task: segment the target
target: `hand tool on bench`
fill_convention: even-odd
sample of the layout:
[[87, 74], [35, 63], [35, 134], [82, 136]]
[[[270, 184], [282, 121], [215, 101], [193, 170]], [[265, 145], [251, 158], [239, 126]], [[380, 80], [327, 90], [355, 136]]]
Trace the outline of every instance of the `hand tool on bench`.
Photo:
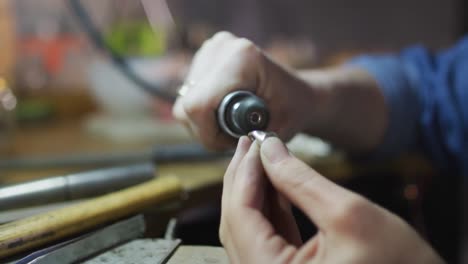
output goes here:
[[101, 253], [109, 249], [134, 239], [142, 237], [145, 231], [145, 224], [143, 215], [137, 215], [110, 225], [98, 230], [58, 244], [35, 252], [19, 260], [16, 264], [56, 264], [75, 263], [84, 260]]
[[21, 208], [31, 206], [88, 198], [101, 195], [153, 179], [156, 172], [155, 166], [151, 163], [144, 163], [133, 165], [109, 168], [77, 173], [61, 176], [48, 178], [6, 186], [0, 188], [0, 208], [4, 210]]
[[108, 223], [129, 215], [136, 213], [149, 206], [160, 205], [178, 198], [182, 195], [183, 191], [182, 185], [180, 181], [177, 177], [161, 177], [120, 191], [95, 198], [76, 204], [50, 212], [30, 217], [0, 226], [0, 258], [6, 257], [27, 250], [29, 250], [66, 237], [84, 232], [103, 224]]
[[31, 170], [40, 169], [72, 167], [93, 167], [116, 166], [147, 162], [151, 162], [155, 164], [171, 163], [178, 162], [196, 162], [220, 159], [232, 156], [232, 151], [220, 152], [214, 152], [208, 151], [199, 144], [183, 144], [185, 145], [163, 146], [155, 146], [145, 150], [125, 153], [86, 153], [57, 156], [35, 157], [25, 157], [9, 159], [4, 159], [0, 160], [0, 171], [15, 170], [24, 170], [29, 169]]

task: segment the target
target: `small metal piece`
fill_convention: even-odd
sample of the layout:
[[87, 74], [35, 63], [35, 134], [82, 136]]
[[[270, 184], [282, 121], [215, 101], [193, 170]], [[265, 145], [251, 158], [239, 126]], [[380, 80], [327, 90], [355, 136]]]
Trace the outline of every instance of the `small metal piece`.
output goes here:
[[253, 142], [256, 141], [259, 146], [268, 138], [271, 137], [277, 137], [276, 133], [272, 132], [268, 132], [256, 130], [254, 130], [248, 134], [249, 139]]
[[235, 138], [239, 138], [253, 130], [262, 130], [267, 128], [269, 120], [269, 113], [265, 102], [260, 98], [251, 92], [247, 91], [235, 91], [225, 96], [221, 102], [217, 114], [218, 122], [222, 130], [229, 135]]

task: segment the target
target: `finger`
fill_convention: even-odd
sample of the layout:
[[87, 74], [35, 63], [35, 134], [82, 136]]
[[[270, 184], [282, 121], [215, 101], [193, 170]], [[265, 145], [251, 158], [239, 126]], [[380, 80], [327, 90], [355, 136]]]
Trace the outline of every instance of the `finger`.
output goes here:
[[231, 191], [232, 187], [232, 183], [234, 179], [235, 173], [240, 162], [247, 152], [251, 143], [247, 137], [240, 137], [237, 148], [235, 153], [226, 171], [224, 176], [221, 209], [221, 218], [219, 230], [219, 237], [221, 242], [226, 249], [230, 259], [235, 263], [239, 263], [238, 258], [238, 253], [235, 249], [231, 241], [231, 236], [228, 229], [226, 227], [226, 213], [227, 201], [230, 196]]
[[297, 247], [285, 240], [281, 235], [277, 234], [270, 222], [265, 217], [261, 212], [255, 209], [247, 207], [239, 207], [236, 211], [237, 217], [230, 217], [228, 221], [231, 237], [230, 243], [235, 250], [239, 259], [244, 260], [239, 263], [267, 263], [271, 262], [278, 263], [290, 263], [290, 261], [297, 251]]
[[328, 227], [328, 223], [332, 222], [343, 201], [347, 201], [350, 197], [350, 193], [337, 185], [331, 182], [312, 169], [304, 163], [290, 154], [283, 142], [275, 137], [271, 137], [264, 141], [261, 147], [261, 159], [267, 175], [276, 189], [301, 209], [310, 217], [317, 226], [321, 229]]
[[199, 139], [197, 126], [190, 120], [185, 111], [182, 104], [183, 97], [178, 97], [172, 109], [172, 111], [173, 117], [185, 126], [192, 136], [198, 139], [198, 137]]
[[267, 183], [263, 168], [261, 163], [258, 144], [251, 144], [250, 148], [243, 158], [236, 171], [236, 175], [233, 183], [231, 199], [232, 199], [234, 204], [239, 204], [243, 206], [251, 207], [256, 209], [261, 210], [264, 203], [265, 193], [265, 188]]
[[[264, 215], [261, 210], [264, 205], [266, 180], [263, 171], [259, 155], [259, 149], [257, 144], [252, 144], [249, 150], [240, 163], [236, 172], [231, 193], [231, 198], [227, 200], [226, 215], [225, 221], [230, 235], [230, 241], [237, 252], [241, 252], [242, 259], [251, 261], [260, 258], [270, 261], [288, 257], [296, 250], [294, 246], [290, 245], [284, 238], [277, 234], [272, 225]], [[256, 261], [256, 263], [264, 263], [264, 261]]]
[[240, 137], [237, 148], [235, 153], [225, 173], [223, 183], [222, 199], [221, 208], [221, 216], [220, 233], [224, 231], [224, 222], [225, 212], [227, 205], [227, 201], [231, 195], [231, 191], [236, 171], [240, 163], [249, 149], [251, 142], [247, 137]]
[[[186, 98], [184, 98], [182, 103], [183, 111], [187, 117], [186, 117], [195, 128], [197, 137], [205, 147], [211, 150], [221, 150], [232, 147], [235, 143], [235, 139], [222, 132], [218, 124], [217, 114], [216, 112], [218, 107], [213, 104], [207, 103], [213, 99], [209, 97], [211, 95], [205, 95], [208, 97], [204, 97], [201, 95], [205, 94], [204, 90], [190, 90]], [[206, 89], [214, 89], [209, 87]]]
[[[191, 84], [189, 89], [184, 93], [187, 94], [189, 90], [195, 91], [192, 96], [202, 93], [207, 90], [206, 85], [203, 85], [205, 79], [212, 77], [218, 78], [218, 74], [213, 74], [213, 71], [217, 71], [222, 63], [219, 62], [230, 58], [229, 53], [231, 50], [229, 43], [234, 42], [237, 38], [231, 33], [222, 31], [217, 33], [203, 44], [199, 51], [195, 55], [185, 82]], [[210, 98], [203, 95], [203, 99]]]
[[188, 123], [189, 119], [184, 109], [182, 99], [183, 101], [183, 97], [178, 97], [175, 102], [172, 109], [172, 113], [174, 118], [185, 125], [189, 125]]
[[198, 136], [201, 142], [209, 149], [218, 150], [224, 149], [233, 145], [235, 141], [232, 138], [222, 131], [218, 123], [217, 110], [221, 101], [225, 95], [231, 91], [244, 86], [238, 83], [243, 81], [239, 79], [239, 75], [235, 75], [226, 71], [222, 73], [216, 73], [206, 77], [194, 87], [188, 91], [186, 95], [181, 100], [180, 104], [183, 109], [176, 109], [180, 112], [182, 111], [186, 114], [186, 118], [194, 124], [196, 124], [199, 131]]
[[324, 233], [319, 231], [319, 232], [306, 242], [297, 252], [297, 253], [294, 258], [294, 263], [310, 263], [312, 259], [316, 261], [311, 263], [320, 263], [324, 261], [318, 257], [319, 253], [320, 247], [325, 244], [325, 240]]
[[[209, 148], [214, 149], [221, 149], [232, 145], [232, 139], [220, 130], [217, 120], [216, 112], [219, 105], [224, 96], [230, 92], [240, 89], [255, 91], [258, 83], [258, 72], [260, 67], [256, 64], [258, 51], [254, 44], [244, 39], [236, 39], [219, 48], [223, 51], [214, 68], [215, 69], [203, 78], [192, 88], [187, 93], [183, 101], [184, 110], [192, 122], [198, 125], [200, 131], [199, 136], [203, 144]], [[213, 66], [215, 64], [209, 63]]]
[[218, 32], [211, 38], [205, 41], [201, 48], [197, 51], [192, 60], [192, 62], [187, 75], [185, 79], [181, 95], [186, 95], [189, 90], [199, 91], [205, 88], [199, 85], [203, 80], [211, 75], [214, 70], [216, 70], [218, 63], [224, 56], [220, 56], [220, 54], [226, 55], [223, 49], [226, 49], [227, 43], [235, 39], [235, 36], [228, 32]]
[[173, 107], [172, 111], [174, 118], [183, 124], [189, 131], [192, 136], [201, 141], [204, 146], [209, 149], [214, 150], [221, 150], [229, 148], [235, 143], [235, 139], [228, 136], [222, 131], [219, 129], [213, 131], [213, 129], [207, 129], [203, 126], [211, 125], [210, 123], [216, 127], [217, 119], [205, 118], [205, 121], [198, 121], [189, 117], [186, 112], [183, 105], [183, 100], [186, 98], [179, 97], [176, 101]]
[[192, 136], [197, 139], [201, 141], [203, 145], [209, 149], [214, 150], [220, 150], [224, 149], [232, 144], [230, 144], [233, 139], [229, 139], [229, 144], [224, 144], [217, 139], [220, 137], [215, 137], [206, 132], [200, 132], [200, 127], [196, 125], [197, 121], [189, 117], [185, 111], [183, 104], [184, 97], [178, 97], [172, 109], [172, 114], [176, 120], [180, 122], [184, 126], [185, 126]]
[[250, 139], [246, 136], [241, 136], [243, 137], [239, 138], [238, 145], [235, 152], [233, 157], [226, 171], [224, 180], [230, 185], [231, 184], [234, 177], [239, 166], [239, 165], [249, 150], [251, 145], [252, 144]]
[[302, 245], [302, 241], [298, 227], [294, 217], [292, 213], [291, 203], [285, 199], [282, 194], [275, 190], [276, 189], [270, 188], [271, 210], [271, 215], [270, 219], [276, 231], [281, 235], [290, 243], [298, 247]]
[[183, 97], [179, 97], [176, 102], [173, 109], [174, 116], [180, 121], [184, 123], [192, 129], [196, 136], [206, 148], [213, 150], [222, 150], [231, 147], [235, 144], [235, 140], [224, 133], [219, 127], [217, 118], [218, 96], [213, 95], [218, 90], [224, 91], [225, 83], [217, 85], [212, 85], [204, 80], [213, 78], [209, 76], [203, 76], [205, 79], [189, 89]]
[[186, 80], [187, 81], [199, 82], [199, 76], [207, 75], [216, 68], [212, 65], [216, 65], [216, 61], [221, 58], [223, 44], [227, 42], [236, 38], [234, 35], [228, 32], [223, 31], [217, 33], [212, 37], [204, 42], [200, 49], [195, 54], [188, 74]]

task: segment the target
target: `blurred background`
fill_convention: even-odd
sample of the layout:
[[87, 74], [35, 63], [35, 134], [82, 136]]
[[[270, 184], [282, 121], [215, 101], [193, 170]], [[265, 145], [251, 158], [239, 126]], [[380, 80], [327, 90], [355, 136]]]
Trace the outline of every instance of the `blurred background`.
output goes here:
[[[412, 44], [423, 44], [435, 49], [447, 47], [462, 35], [466, 28], [465, 5], [462, 0], [444, 0], [382, 1], [360, 0], [351, 2], [318, 0], [276, 1], [257, 0], [223, 1], [210, 0], [188, 1], [180, 0], [164, 1], [160, 0], [148, 1], [111, 0], [97, 1], [82, 0], [83, 5], [107, 47], [126, 60], [139, 77], [172, 93], [182, 81], [193, 54], [204, 41], [219, 30], [228, 30], [240, 36], [249, 38], [269, 52], [277, 60], [296, 68], [306, 68], [326, 66], [339, 63], [352, 56], [364, 52], [376, 52], [394, 51]], [[147, 123], [146, 116], [155, 122], [164, 121], [166, 130], [160, 132], [173, 134], [166, 124], [171, 123], [170, 104], [147, 96], [134, 82], [130, 81], [116, 69], [104, 50], [93, 45], [67, 1], [56, 0], [18, 1], [1, 0], [0, 33], [0, 74], [18, 99], [15, 112], [1, 115], [15, 115], [12, 121], [10, 117], [4, 117], [9, 131], [15, 126], [29, 125], [56, 120], [68, 122], [72, 119], [75, 126], [97, 135], [105, 136], [106, 140], [144, 141], [148, 138], [157, 137]], [[129, 131], [128, 121], [133, 124], [138, 136]], [[8, 144], [2, 143], [1, 153], [8, 153]], [[186, 134], [175, 133], [179, 138], [186, 138]], [[13, 136], [9, 132], [1, 132], [7, 136]], [[112, 122], [117, 118], [122, 122]]]
[[[468, 5], [462, 0], [396, 0], [390, 1], [361, 0], [349, 1], [327, 0], [295, 0], [291, 1], [269, 0], [170, 0], [121, 0], [81, 1], [105, 48], [97, 46], [66, 0], [0, 0], [0, 160], [4, 161], [0, 167], [0, 185], [25, 181], [71, 170], [62, 168], [28, 170], [23, 165], [12, 166], [19, 159], [27, 163], [29, 159], [61, 157], [75, 155], [129, 153], [145, 149], [151, 145], [168, 145], [194, 142], [186, 130], [174, 121], [171, 115], [171, 103], [161, 98], [150, 96], [124, 73], [129, 70], [145, 83], [157, 86], [164, 94], [174, 95], [184, 78], [194, 53], [205, 40], [220, 30], [228, 30], [239, 36], [249, 38], [266, 50], [277, 60], [296, 68], [316, 68], [339, 64], [356, 55], [366, 52], [394, 52], [409, 45], [423, 44], [433, 49], [448, 47], [468, 31]], [[376, 164], [346, 159], [319, 142], [311, 145], [313, 159], [309, 161], [335, 180], [362, 193], [402, 216], [427, 237], [446, 258], [453, 260], [458, 253], [458, 211], [459, 201], [456, 176], [440, 182], [425, 159], [407, 154], [399, 160]], [[180, 234], [186, 241], [201, 244], [217, 244], [217, 210], [207, 202], [183, 217], [189, 224], [180, 226]], [[313, 228], [304, 223], [304, 234], [313, 234]], [[125, 61], [126, 68], [116, 64], [115, 56]], [[209, 201], [217, 203], [217, 195]], [[108, 55], [111, 49], [114, 60]]]

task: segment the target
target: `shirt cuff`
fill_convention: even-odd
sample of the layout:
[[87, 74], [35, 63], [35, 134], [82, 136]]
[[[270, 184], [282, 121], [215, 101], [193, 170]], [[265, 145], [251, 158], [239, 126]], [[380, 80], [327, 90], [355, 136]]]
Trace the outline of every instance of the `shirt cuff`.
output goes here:
[[395, 156], [416, 146], [417, 130], [418, 118], [420, 114], [420, 103], [417, 94], [418, 73], [415, 67], [396, 56], [361, 56], [348, 61], [347, 66], [362, 68], [373, 76], [382, 92], [389, 112], [389, 122], [383, 139], [381, 143], [371, 154], [376, 157], [390, 157]]

